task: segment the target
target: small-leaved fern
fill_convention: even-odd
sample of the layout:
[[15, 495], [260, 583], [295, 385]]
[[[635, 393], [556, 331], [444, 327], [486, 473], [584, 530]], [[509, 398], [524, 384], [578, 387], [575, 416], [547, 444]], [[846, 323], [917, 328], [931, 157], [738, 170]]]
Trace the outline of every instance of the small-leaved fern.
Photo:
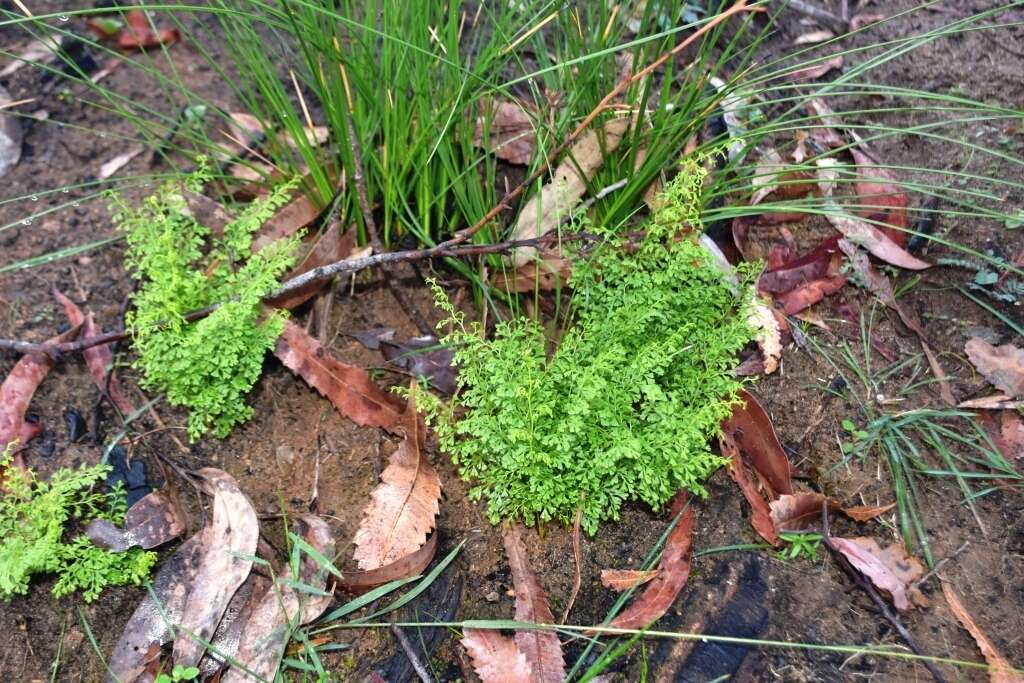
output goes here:
[[442, 450], [450, 454], [462, 477], [472, 482], [471, 498], [486, 497], [490, 521], [512, 518], [526, 521], [571, 520], [582, 505], [582, 527], [592, 535], [602, 520], [617, 519], [623, 502], [638, 499], [657, 509], [681, 489], [705, 496], [704, 480], [724, 462], [707, 444], [732, 409], [741, 382], [733, 375], [737, 354], [754, 336], [746, 320], [750, 299], [752, 269], [742, 270], [740, 286], [728, 279], [695, 237], [700, 233], [699, 202], [705, 171], [693, 163], [662, 194], [664, 207], [647, 223], [645, 237], [637, 248], [626, 248], [612, 233], [588, 259], [577, 258], [571, 280], [575, 320], [549, 358], [543, 327], [527, 318], [498, 323], [492, 339], [485, 339], [478, 325], [467, 325], [437, 287], [434, 294], [456, 330], [445, 339], [455, 347], [460, 370], [457, 395], [446, 407], [436, 399], [421, 402], [439, 435]]
[[[189, 407], [188, 436], [194, 440], [210, 430], [222, 438], [253, 414], [244, 397], [258, 379], [266, 351], [270, 350], [283, 329], [285, 312], [265, 310], [260, 299], [277, 287], [280, 276], [292, 265], [299, 235], [279, 240], [252, 254], [252, 234], [287, 201], [295, 183], [283, 184], [264, 198], [251, 203], [216, 235], [189, 214], [183, 191], [198, 192], [209, 178], [203, 166], [183, 183], [166, 183], [137, 207], [130, 207], [119, 197], [113, 196], [114, 222], [127, 235], [126, 266], [140, 284], [132, 299], [134, 306], [126, 319], [138, 357], [136, 365], [143, 371], [143, 386], [165, 392], [168, 403]], [[186, 312], [220, 304], [211, 314], [193, 323], [185, 319]]]
[[11, 467], [11, 448], [0, 459], [0, 471], [4, 472], [4, 485], [0, 500], [0, 599], [8, 600], [15, 595], [27, 593], [32, 575], [54, 573], [58, 578], [51, 592], [58, 597], [80, 591], [87, 602], [95, 599], [105, 587], [112, 585], [140, 584], [147, 578], [157, 557], [155, 553], [134, 548], [122, 553], [116, 553], [94, 545], [86, 536], [78, 536], [68, 541], [63, 540], [69, 523], [103, 518], [120, 525], [124, 523], [126, 500], [124, 491], [96, 492], [91, 489], [110, 471], [109, 465], [83, 466], [77, 469], [59, 469], [46, 481], [39, 480], [32, 471]]

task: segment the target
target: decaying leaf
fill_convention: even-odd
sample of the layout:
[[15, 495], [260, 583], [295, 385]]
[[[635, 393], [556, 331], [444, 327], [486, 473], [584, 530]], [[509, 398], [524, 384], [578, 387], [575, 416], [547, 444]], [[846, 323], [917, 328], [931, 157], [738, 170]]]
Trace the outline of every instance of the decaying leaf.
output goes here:
[[484, 140], [484, 117], [478, 118], [473, 140], [473, 144], [479, 147], [487, 146], [499, 158], [512, 164], [525, 165], [530, 162], [536, 145], [535, 127], [534, 122], [523, 103], [503, 100], [494, 103], [486, 144]]
[[299, 195], [279, 209], [276, 214], [272, 217], [262, 226], [254, 237], [252, 244], [252, 252], [257, 252], [276, 241], [289, 236], [304, 228], [317, 218], [320, 212], [317, 206], [304, 194]]
[[380, 340], [379, 345], [382, 353], [387, 360], [397, 366], [406, 369], [416, 378], [424, 377], [428, 379], [432, 387], [444, 394], [451, 395], [456, 389], [457, 368], [454, 363], [455, 357], [455, 350], [443, 344], [433, 335], [412, 338], [406, 342], [397, 342], [389, 340]]
[[645, 628], [665, 614], [675, 601], [689, 577], [694, 525], [693, 507], [688, 504], [688, 495], [684, 492], [679, 492], [674, 499], [671, 510], [674, 515], [682, 511], [682, 515], [668, 536], [658, 567], [658, 576], [651, 581], [640, 595], [633, 599], [629, 606], [609, 624], [614, 628], [637, 629]]
[[461, 642], [472, 660], [474, 670], [480, 678], [482, 683], [533, 683], [535, 680], [529, 663], [512, 638], [502, 635], [498, 630], [482, 629], [464, 629]]
[[782, 306], [785, 313], [791, 315], [801, 312], [841, 289], [847, 284], [847, 278], [844, 274], [843, 275], [829, 276], [800, 285], [792, 290], [778, 296], [777, 299]]
[[988, 664], [992, 668], [989, 672], [990, 683], [1024, 683], [1024, 674], [1013, 668], [1009, 661], [998, 651], [967, 611], [954, 588], [947, 581], [942, 581], [943, 592], [950, 609], [964, 628], [970, 633]]
[[181, 622], [184, 607], [208, 543], [208, 527], [185, 541], [170, 558], [162, 562], [152, 581], [152, 591], [147, 591], [126, 625], [124, 630], [109, 659], [110, 674], [107, 679], [108, 683], [134, 682], [147, 666], [147, 654], [152, 646], [160, 647], [174, 638], [170, 626]]
[[[25, 421], [25, 415], [34, 392], [53, 366], [55, 360], [44, 354], [31, 353], [24, 356], [16, 363], [0, 387], [0, 454], [12, 441], [19, 440], [22, 447], [26, 442], [25, 437], [38, 434], [38, 428], [30, 426]], [[48, 340], [48, 343], [62, 343], [71, 339], [80, 332], [78, 327], [74, 327], [69, 330]], [[20, 463], [20, 458], [15, 455], [15, 464]]]
[[4, 87], [0, 85], [0, 179], [18, 164], [22, 151], [23, 130], [21, 119], [4, 110], [14, 101]]
[[[294, 585], [293, 578], [314, 591], [324, 591], [330, 573], [329, 569], [307, 554], [303, 554], [300, 561], [299, 576], [294, 577], [290, 566], [273, 588], [267, 591], [244, 622], [237, 652], [232, 661], [240, 666], [232, 666], [221, 678], [221, 683], [237, 683], [254, 680], [273, 680], [295, 625], [305, 624], [320, 616], [332, 600], [330, 594], [322, 595], [297, 589]], [[327, 523], [315, 515], [301, 515], [296, 518], [300, 536], [323, 557], [333, 557], [335, 550], [335, 542]]]
[[[329, 225], [320, 235], [314, 237], [313, 245], [299, 264], [288, 273], [288, 278], [294, 278], [318, 267], [347, 258], [352, 258], [356, 245], [356, 235], [354, 230], [348, 230], [343, 233], [334, 226]], [[326, 280], [311, 282], [280, 297], [265, 300], [269, 306], [291, 310], [301, 305], [314, 296], [328, 284]]]
[[790, 463], [779, 441], [769, 416], [753, 395], [742, 389], [738, 395], [740, 400], [729, 417], [722, 425], [722, 430], [731, 437], [739, 451], [771, 489], [770, 497], [793, 492]]
[[211, 645], [198, 665], [201, 673], [200, 680], [208, 680], [221, 670], [229, 659], [234, 659], [239, 647], [243, 629], [249, 617], [255, 610], [271, 587], [270, 579], [251, 572], [232, 598], [212, 638]]
[[797, 82], [818, 79], [833, 70], [841, 68], [844, 63], [843, 55], [839, 54], [828, 59], [806, 67], [794, 70], [786, 74], [786, 80], [793, 82]]
[[764, 374], [771, 374], [777, 369], [782, 352], [781, 335], [779, 324], [771, 309], [759, 300], [751, 307], [747, 321], [755, 331], [755, 337], [764, 361]]
[[[606, 155], [616, 150], [632, 120], [629, 116], [608, 120], [600, 133], [589, 130], [575, 143], [555, 170], [551, 181], [542, 187], [540, 192], [526, 204], [518, 217], [512, 239], [519, 240], [539, 237], [553, 230], [565, 219], [586, 191], [586, 185], [603, 163]], [[517, 267], [530, 262], [537, 252], [531, 248], [519, 248], [512, 253], [512, 263]]]
[[857, 165], [859, 178], [855, 186], [859, 202], [864, 208], [860, 209], [861, 215], [889, 226], [885, 231], [901, 247], [905, 245], [907, 234], [903, 231], [908, 225], [908, 200], [906, 192], [897, 185], [892, 171], [880, 165], [872, 156], [858, 148], [853, 147], [851, 153]]
[[[0, 79], [6, 79], [21, 69], [27, 66], [41, 67], [55, 62], [58, 58], [60, 47], [59, 40], [51, 35], [31, 41], [24, 46], [14, 59], [5, 65], [0, 71]], [[0, 177], [4, 173], [0, 171]]]
[[751, 507], [751, 525], [760, 536], [772, 545], [778, 545], [780, 540], [772, 520], [769, 505], [750, 478], [734, 439], [727, 433], [723, 433], [719, 438], [721, 454], [728, 460], [727, 469], [730, 475]]
[[[515, 590], [515, 620], [539, 624], [552, 624], [556, 623], [545, 594], [536, 576], [530, 567], [519, 524], [513, 524], [505, 529], [503, 536], [504, 544], [510, 567]], [[542, 630], [522, 630], [515, 633], [515, 643], [524, 655], [532, 670], [533, 680], [539, 683], [560, 683], [566, 679], [565, 662], [557, 632]]]
[[438, 542], [438, 533], [434, 532], [420, 549], [380, 568], [367, 571], [345, 571], [342, 578], [338, 582], [338, 588], [352, 594], [361, 594], [392, 581], [419, 575], [429, 566], [435, 556]]
[[981, 375], [995, 387], [1010, 397], [1019, 398], [1024, 397], [1024, 350], [1009, 343], [996, 347], [978, 337], [973, 337], [966, 342], [965, 351], [971, 362]]
[[[129, 415], [134, 412], [135, 408], [131, 401], [123, 394], [115, 372], [111, 369], [114, 361], [112, 352], [109, 345], [98, 345], [82, 351], [91, 377], [95, 385], [108, 396], [122, 415]], [[92, 312], [86, 314], [72, 301], [54, 287], [53, 293], [56, 299], [61, 304], [70, 323], [74, 327], [81, 326], [81, 334], [86, 337], [98, 336], [103, 333]]]
[[566, 287], [572, 271], [572, 262], [551, 253], [540, 252], [536, 258], [516, 268], [496, 273], [492, 280], [495, 287], [511, 293], [531, 292], [535, 290], [544, 291], [556, 290], [561, 287]]
[[425, 426], [415, 407], [415, 387], [413, 387], [406, 410], [404, 423], [405, 439], [391, 457], [389, 465], [381, 474], [381, 482], [373, 492], [354, 540], [357, 547], [354, 556], [362, 570], [371, 570], [379, 568], [417, 551], [425, 542], [434, 525], [439, 509], [441, 486], [439, 477], [425, 454]]
[[108, 520], [92, 520], [84, 532], [97, 545], [118, 552], [122, 552], [136, 546], [146, 549], [154, 548], [182, 534], [185, 530], [185, 523], [182, 512], [169, 497], [157, 490], [146, 495], [128, 509], [123, 530]]
[[284, 331], [278, 341], [275, 353], [282, 363], [332, 402], [339, 412], [361, 425], [391, 428], [399, 424], [403, 414], [403, 406], [397, 398], [382, 389], [372, 381], [366, 371], [339, 361], [325, 349], [306, 331], [291, 321], [286, 321]]
[[642, 585], [654, 579], [660, 574], [660, 570], [629, 570], [603, 569], [600, 574], [600, 581], [605, 587], [617, 592], [623, 592], [637, 586]]
[[914, 605], [927, 606], [927, 600], [912, 584], [924, 575], [924, 567], [918, 560], [908, 555], [900, 542], [894, 543], [883, 550], [874, 539], [865, 537], [847, 538], [829, 537], [830, 541], [854, 567], [872, 582], [875, 587], [888, 593], [897, 609], [901, 611], [910, 610]]
[[784, 494], [769, 503], [771, 519], [777, 532], [800, 530], [820, 526], [822, 505], [827, 502], [830, 511], [840, 511], [855, 521], [868, 521], [892, 509], [895, 504], [884, 506], [862, 506], [844, 507], [837, 501], [815, 492], [801, 492], [793, 494]]
[[224, 472], [213, 468], [204, 468], [197, 473], [203, 478], [203, 486], [213, 497], [213, 511], [211, 524], [204, 533], [204, 541], [195, 575], [181, 615], [180, 627], [174, 641], [174, 662], [186, 668], [198, 664], [224, 613], [233, 595], [249, 574], [258, 541], [259, 527], [255, 510], [232, 477]]

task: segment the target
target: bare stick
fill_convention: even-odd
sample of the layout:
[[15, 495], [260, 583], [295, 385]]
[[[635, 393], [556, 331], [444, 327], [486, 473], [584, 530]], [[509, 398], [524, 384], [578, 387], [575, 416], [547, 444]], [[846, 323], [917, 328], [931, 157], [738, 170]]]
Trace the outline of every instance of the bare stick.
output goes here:
[[838, 34], [846, 33], [850, 28], [849, 20], [817, 5], [805, 0], [788, 0], [786, 6], [791, 9], [809, 17]]
[[[857, 586], [867, 593], [878, 610], [890, 623], [906, 643], [912, 652], [920, 656], [925, 656], [913, 637], [896, 614], [892, 612], [888, 605], [875, 588], [857, 569], [852, 566], [830, 540], [827, 502], [822, 505], [822, 531], [823, 543], [846, 574], [851, 577]], [[946, 679], [936, 667], [934, 663], [928, 660], [922, 660], [922, 664], [927, 668], [937, 683], [946, 683]]]
[[420, 680], [424, 683], [432, 683], [432, 679], [429, 672], [418, 654], [414, 649], [408, 638], [402, 629], [395, 624], [391, 623], [390, 629], [398, 641], [413, 668]]

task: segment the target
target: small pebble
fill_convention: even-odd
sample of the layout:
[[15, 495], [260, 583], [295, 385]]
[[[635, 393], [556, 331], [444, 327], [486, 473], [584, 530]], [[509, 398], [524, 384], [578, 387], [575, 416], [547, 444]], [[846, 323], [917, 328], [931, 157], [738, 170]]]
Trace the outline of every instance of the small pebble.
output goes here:
[[497, 591], [492, 590], [484, 596], [485, 601], [490, 603], [494, 603], [498, 601], [500, 597]]

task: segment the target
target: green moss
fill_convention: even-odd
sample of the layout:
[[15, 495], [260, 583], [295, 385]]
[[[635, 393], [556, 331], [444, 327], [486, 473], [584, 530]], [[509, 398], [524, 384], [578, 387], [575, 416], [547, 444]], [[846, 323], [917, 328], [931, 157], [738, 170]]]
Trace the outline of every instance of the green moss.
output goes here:
[[707, 445], [731, 411], [740, 382], [733, 374], [737, 354], [754, 335], [745, 318], [751, 298], [735, 293], [751, 291], [747, 281], [737, 291], [703, 248], [682, 233], [688, 224], [699, 235], [699, 194], [704, 174], [695, 164], [662, 195], [666, 205], [646, 226], [646, 237], [636, 250], [624, 249], [611, 234], [594, 255], [576, 262], [572, 279], [575, 320], [549, 358], [542, 326], [524, 318], [498, 324], [492, 340], [485, 340], [478, 326], [467, 326], [440, 293], [439, 305], [447, 310], [457, 330], [445, 340], [455, 345], [460, 366], [459, 393], [448, 407], [427, 399], [425, 408], [462, 477], [472, 482], [471, 498], [485, 498], [491, 522], [513, 517], [530, 524], [552, 520], [569, 522], [582, 504], [582, 526], [592, 535], [602, 520], [617, 519], [624, 502], [638, 499], [657, 509], [681, 489], [705, 496], [703, 481], [723, 462]]
[[87, 537], [79, 536], [65, 543], [64, 536], [68, 522], [104, 518], [123, 525], [125, 510], [125, 494], [119, 489], [106, 494], [93, 492], [91, 488], [109, 472], [110, 467], [105, 465], [58, 470], [48, 481], [40, 481], [32, 471], [10, 467], [11, 457], [9, 452], [0, 458], [0, 468], [4, 473], [4, 491], [0, 500], [0, 599], [8, 600], [15, 595], [27, 593], [32, 575], [51, 572], [59, 577], [52, 591], [57, 598], [80, 590], [86, 602], [95, 599], [106, 586], [142, 583], [156, 560], [156, 554], [135, 548], [123, 553], [115, 553], [96, 546]]
[[[188, 213], [181, 185], [173, 182], [162, 186], [139, 207], [130, 207], [114, 196], [115, 222], [126, 235], [128, 246], [124, 262], [139, 284], [127, 320], [145, 387], [166, 393], [169, 404], [189, 407], [189, 437], [194, 440], [211, 430], [222, 438], [252, 415], [252, 411], [244, 398], [260, 375], [264, 356], [274, 345], [283, 328], [285, 312], [265, 310], [260, 299], [277, 287], [279, 278], [293, 263], [298, 236], [278, 241], [253, 254], [251, 248], [252, 234], [286, 202], [294, 184], [287, 184], [250, 205], [217, 236]], [[221, 303], [212, 314], [196, 322], [186, 322], [185, 313]], [[202, 169], [185, 181], [185, 190], [199, 191], [208, 178]]]

